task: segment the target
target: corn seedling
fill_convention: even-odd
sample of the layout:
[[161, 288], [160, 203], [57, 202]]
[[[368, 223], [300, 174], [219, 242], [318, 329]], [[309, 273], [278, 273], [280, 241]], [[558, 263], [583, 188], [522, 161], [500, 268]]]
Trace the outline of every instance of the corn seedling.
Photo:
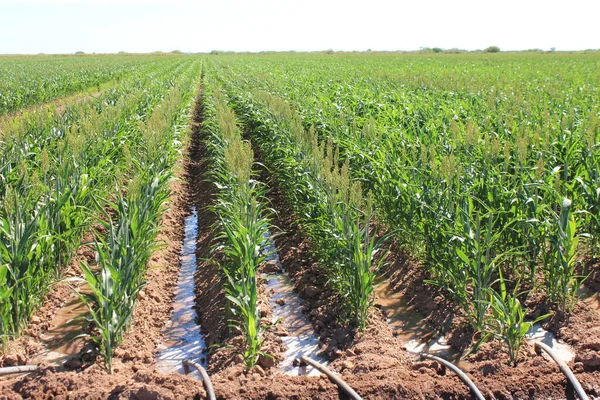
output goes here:
[[489, 305], [492, 312], [487, 324], [488, 328], [487, 335], [490, 335], [503, 342], [507, 348], [510, 361], [514, 366], [517, 366], [520, 348], [526, 335], [534, 324], [550, 316], [552, 314], [542, 315], [531, 321], [525, 321], [526, 314], [518, 298], [519, 283], [516, 284], [512, 293], [508, 293], [506, 287], [506, 283], [500, 270], [499, 271], [499, 278], [500, 292], [490, 289]]

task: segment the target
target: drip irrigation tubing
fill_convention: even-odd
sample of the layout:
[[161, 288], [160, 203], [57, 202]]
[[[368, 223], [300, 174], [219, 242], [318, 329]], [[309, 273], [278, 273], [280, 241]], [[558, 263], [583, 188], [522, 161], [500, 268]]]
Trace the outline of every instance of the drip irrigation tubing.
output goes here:
[[23, 366], [17, 366], [0, 368], [0, 376], [18, 373], [32, 372], [37, 370], [39, 366], [35, 365], [25, 365]]
[[189, 372], [189, 367], [192, 367], [198, 370], [202, 377], [204, 386], [206, 390], [209, 400], [216, 400], [216, 398], [212, 384], [212, 383], [208, 374], [204, 367], [197, 363], [188, 360], [184, 360], [183, 363], [186, 374]]
[[426, 353], [421, 353], [421, 358], [423, 358], [437, 361], [438, 362], [450, 369], [457, 374], [460, 379], [470, 388], [474, 395], [478, 400], [485, 400], [483, 395], [473, 382], [465, 373], [452, 363], [442, 358]]
[[328, 376], [331, 381], [332, 381], [342, 390], [354, 400], [362, 400], [362, 398], [345, 382], [336, 374], [321, 364], [303, 355], [299, 359], [304, 363], [310, 365]]
[[546, 352], [559, 367], [561, 371], [567, 378], [574, 388], [578, 396], [582, 400], [588, 400], [588, 397], [581, 385], [570, 369], [565, 362], [558, 357], [551, 348], [542, 342], [536, 341], [535, 344], [536, 349], [540, 349]]

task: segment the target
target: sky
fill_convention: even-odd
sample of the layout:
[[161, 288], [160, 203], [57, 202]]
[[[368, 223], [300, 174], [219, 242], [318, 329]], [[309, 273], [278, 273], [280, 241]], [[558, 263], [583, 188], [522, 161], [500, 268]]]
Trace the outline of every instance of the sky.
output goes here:
[[149, 0], [0, 0], [0, 54], [72, 53], [82, 51], [87, 53], [142, 52], [162, 51], [207, 52], [214, 50], [247, 51], [315, 51], [332, 49], [336, 51], [393, 50], [417, 50], [422, 47], [456, 48], [474, 50], [494, 45], [504, 50], [522, 50], [534, 48], [564, 50], [581, 50], [600, 47], [600, 0], [507, 0], [501, 1], [479, 0], [372, 0], [368, 1], [342, 0]]

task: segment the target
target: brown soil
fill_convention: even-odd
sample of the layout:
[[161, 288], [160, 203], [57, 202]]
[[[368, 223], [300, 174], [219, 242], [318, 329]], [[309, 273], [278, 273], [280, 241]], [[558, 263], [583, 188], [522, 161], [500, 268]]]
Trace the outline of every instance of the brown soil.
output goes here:
[[[280, 237], [276, 240], [284, 268], [289, 273], [305, 303], [305, 309], [311, 316], [316, 330], [320, 332], [324, 350], [333, 361], [332, 366], [362, 395], [368, 398], [393, 398], [397, 396], [423, 396], [438, 397], [469, 396], [464, 385], [447, 376], [437, 364], [418, 362], [400, 350], [403, 346], [395, 340], [396, 335], [384, 321], [382, 313], [376, 312], [372, 315], [368, 331], [351, 339], [351, 332], [333, 318], [337, 313], [335, 297], [323, 290], [313, 291], [312, 287], [325, 288], [324, 282], [319, 277], [318, 266], [310, 262], [309, 243], [301, 234], [295, 224], [290, 210], [285, 209], [280, 192], [272, 191], [274, 208], [280, 211], [276, 224], [288, 232], [295, 232]], [[485, 395], [494, 398], [572, 398], [572, 390], [554, 363], [535, 353], [533, 346], [528, 343], [524, 344], [518, 368], [511, 366], [504, 348], [499, 343], [487, 343], [477, 353], [461, 363]], [[383, 271], [397, 291], [403, 294], [405, 301], [426, 317], [427, 322], [434, 328], [448, 336], [452, 345], [462, 352], [472, 345], [473, 333], [450, 300], [446, 299], [442, 291], [425, 283], [426, 273], [418, 263], [399, 249], [396, 244], [391, 244], [390, 262]], [[581, 382], [590, 395], [597, 397], [599, 376], [587, 366], [581, 371], [581, 360], [573, 366]], [[432, 380], [409, 378], [403, 380], [413, 382], [409, 385], [402, 386], [398, 383], [402, 375], [415, 369], [425, 373], [426, 365], [430, 370], [429, 375]], [[596, 349], [596, 343], [600, 335], [594, 335], [595, 339], [586, 347]], [[586, 317], [590, 325], [600, 326], [596, 321]], [[379, 366], [378, 361], [382, 359], [388, 361]], [[589, 362], [595, 363], [596, 356], [592, 356]], [[586, 327], [582, 322], [576, 322], [577, 326]], [[352, 374], [343, 374], [348, 369]]]
[[597, 292], [600, 292], [600, 261], [597, 259], [592, 261], [591, 257], [585, 257], [582, 261], [585, 266], [581, 272], [585, 276], [589, 276], [584, 283], [586, 287]]
[[545, 327], [555, 333], [557, 337], [561, 338], [572, 346], [576, 354], [575, 360], [570, 366], [586, 391], [591, 395], [600, 397], [600, 314], [582, 301], [579, 301], [571, 314], [566, 316], [558, 312]]
[[433, 330], [446, 335], [450, 344], [460, 353], [468, 349], [471, 344], [474, 333], [465, 319], [461, 317], [461, 313], [457, 306], [448, 298], [442, 289], [426, 283], [429, 278], [421, 263], [401, 248], [396, 241], [389, 245], [389, 256], [381, 274], [387, 278], [394, 289], [401, 294], [408, 306], [412, 307], [415, 311], [423, 315], [426, 322]]
[[136, 372], [128, 368], [117, 367], [118, 372], [112, 375], [107, 374], [99, 365], [94, 365], [81, 372], [65, 372], [60, 368], [48, 365], [42, 365], [40, 372], [25, 378], [22, 378], [10, 386], [2, 387], [0, 399], [99, 399], [149, 399], [204, 398], [204, 392], [201, 383], [181, 375], [176, 374], [164, 375], [156, 373], [152, 368], [141, 368]]
[[[173, 293], [177, 280], [179, 267], [179, 255], [183, 234], [183, 223], [187, 214], [188, 192], [186, 185], [182, 180], [174, 180], [170, 186], [172, 194], [161, 222], [161, 231], [158, 238], [165, 245], [153, 255], [147, 275], [147, 285], [140, 294], [135, 308], [132, 326], [123, 343], [115, 353], [114, 366], [114, 374], [110, 375], [103, 370], [100, 364], [85, 365], [86, 360], [83, 355], [64, 366], [42, 364], [39, 371], [25, 376], [13, 376], [0, 380], [0, 399], [10, 399], [33, 398], [39, 399], [120, 398], [144, 399], [189, 398], [204, 398], [203, 383], [178, 374], [162, 375], [155, 371], [154, 360], [157, 344], [161, 341], [163, 328], [169, 320], [172, 309]], [[44, 333], [57, 308], [69, 297], [70, 292], [60, 286], [50, 294], [49, 299], [36, 315], [40, 315], [40, 321], [35, 320], [27, 331]], [[185, 178], [183, 167], [180, 162], [176, 168], [176, 177]]]
[[203, 153], [203, 148], [201, 147], [200, 130], [202, 118], [200, 105], [192, 134], [190, 149], [190, 158], [188, 162], [188, 177], [190, 181], [190, 190], [191, 204], [196, 207], [198, 218], [198, 234], [196, 244], [197, 269], [195, 276], [196, 298], [196, 309], [210, 357], [214, 352], [216, 348], [223, 341], [227, 334], [227, 323], [224, 312], [225, 294], [222, 285], [219, 267], [214, 260], [220, 255], [211, 255], [212, 238], [215, 232], [214, 227], [215, 219], [213, 213], [206, 207], [214, 202], [214, 187], [206, 180]]
[[[556, 365], [544, 357], [535, 353], [534, 346], [529, 343], [523, 344], [520, 361], [517, 368], [510, 366], [505, 349], [498, 343], [487, 343], [475, 354], [465, 359], [467, 370], [476, 384], [485, 395], [495, 398], [573, 398], [572, 389]], [[424, 283], [428, 274], [417, 261], [406, 255], [395, 244], [391, 245], [390, 263], [384, 272], [397, 291], [402, 293], [408, 304], [425, 316], [429, 325], [447, 336], [451, 345], [461, 354], [470, 348], [474, 341], [474, 332], [460, 315], [460, 310], [447, 298], [442, 290]], [[580, 301], [568, 321], [563, 318], [555, 318], [545, 327], [573, 346], [578, 357], [570, 365], [586, 391], [593, 396], [600, 396], [600, 391], [600, 332], [594, 328], [600, 326], [599, 314], [594, 315], [589, 307]], [[538, 316], [549, 311], [543, 305], [545, 299], [533, 296], [528, 302], [528, 307], [535, 309]], [[577, 339], [586, 337], [585, 345], [577, 345]]]

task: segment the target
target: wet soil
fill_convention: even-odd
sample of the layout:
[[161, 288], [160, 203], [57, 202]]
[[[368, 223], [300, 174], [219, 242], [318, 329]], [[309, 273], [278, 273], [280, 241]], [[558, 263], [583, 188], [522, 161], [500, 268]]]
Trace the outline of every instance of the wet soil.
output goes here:
[[265, 235], [265, 248], [266, 260], [261, 267], [261, 276], [266, 285], [269, 297], [269, 301], [273, 315], [271, 320], [275, 326], [275, 332], [281, 339], [286, 348], [284, 358], [277, 366], [279, 372], [289, 375], [300, 375], [317, 376], [321, 372], [311, 366], [302, 364], [298, 362], [302, 355], [322, 364], [327, 362], [320, 348], [320, 341], [307, 317], [302, 311], [303, 305], [302, 301], [294, 291], [294, 287], [283, 269], [275, 243], [270, 232]]
[[[32, 316], [28, 325], [24, 330], [22, 335], [16, 339], [9, 342], [9, 346], [6, 352], [0, 355], [0, 367], [31, 364], [36, 363], [49, 351], [59, 352], [70, 355], [78, 353], [87, 342], [83, 339], [78, 339], [73, 343], [73, 334], [70, 339], [62, 337], [62, 331], [71, 331], [78, 328], [82, 329], [78, 333], [86, 333], [90, 330], [80, 322], [72, 322], [68, 327], [64, 324], [76, 314], [72, 314], [75, 309], [80, 310], [79, 302], [71, 287], [78, 285], [73, 282], [58, 281], [51, 287], [44, 300], [42, 305]], [[94, 253], [88, 246], [82, 246], [78, 250], [74, 258], [63, 273], [63, 279], [70, 279], [82, 276], [79, 266], [79, 262], [85, 262], [92, 263], [94, 259]], [[92, 237], [91, 233], [83, 239], [82, 243], [89, 242]]]
[[[339, 301], [333, 292], [327, 290], [327, 285], [318, 265], [312, 261], [309, 241], [303, 236], [291, 210], [286, 206], [282, 192], [271, 182], [269, 186], [273, 188], [269, 194], [273, 208], [277, 211], [274, 223], [285, 233], [275, 238], [282, 266], [293, 282], [296, 291], [304, 302], [303, 308], [320, 337], [322, 350], [327, 354], [331, 362], [330, 367], [337, 372], [360, 394], [368, 398], [469, 398], [468, 390], [453, 376], [446, 374], [444, 369], [431, 362], [413, 363], [416, 359], [404, 352], [400, 339], [396, 338], [390, 325], [385, 322], [384, 317], [379, 310], [374, 310], [369, 321], [369, 327], [366, 332], [356, 335], [341, 316]], [[244, 385], [245, 398], [270, 398], [267, 394], [289, 398], [289, 391], [301, 384], [305, 388], [298, 392], [302, 398], [339, 398], [338, 389], [324, 377], [297, 377], [281, 376], [276, 379], [270, 378], [259, 381], [253, 378], [247, 382], [234, 382], [230, 384]], [[216, 387], [220, 386], [220, 382], [216, 382]]]
[[225, 296], [218, 264], [216, 262], [220, 254], [211, 254], [212, 239], [215, 233], [214, 225], [215, 221], [214, 214], [206, 208], [215, 200], [214, 187], [206, 181], [204, 151], [201, 144], [200, 131], [202, 119], [200, 104], [192, 135], [190, 147], [190, 155], [187, 167], [187, 175], [190, 181], [190, 204], [195, 207], [197, 214], [197, 226], [196, 253], [197, 267], [194, 275], [195, 285], [195, 301], [198, 318], [209, 354], [209, 365], [212, 365], [212, 357], [219, 345], [227, 337], [227, 323], [224, 312]]
[[[163, 373], [177, 372], [185, 374], [183, 361], [187, 360], [205, 366], [206, 360], [204, 353], [206, 349], [204, 338], [200, 331], [200, 327], [197, 323], [197, 314], [194, 306], [195, 298], [193, 277], [196, 270], [197, 261], [195, 255], [197, 231], [197, 216], [195, 207], [191, 207], [192, 214], [185, 219], [185, 235], [180, 260], [180, 269], [171, 318], [164, 330], [165, 339], [158, 347], [158, 353], [156, 357], [158, 370]], [[201, 380], [201, 374], [195, 369], [189, 373]]]
[[[448, 341], [457, 352], [464, 353], [471, 345], [474, 333], [467, 321], [461, 315], [461, 311], [446, 295], [442, 289], [426, 283], [429, 277], [425, 269], [419, 261], [410, 255], [396, 242], [391, 242], [389, 246], [389, 253], [381, 274], [387, 278], [392, 289], [401, 298], [409, 309], [424, 316], [423, 322], [434, 332], [445, 335]], [[427, 329], [422, 326], [422, 330]]]
[[398, 332], [397, 337], [407, 344], [415, 340], [422, 342], [427, 342], [433, 340], [438, 333], [426, 324], [424, 316], [414, 311], [415, 306], [406, 304], [403, 296], [398, 292], [394, 290], [390, 281], [379, 275], [375, 280], [374, 297], [375, 306], [383, 310], [386, 320], [390, 325], [394, 331]]

